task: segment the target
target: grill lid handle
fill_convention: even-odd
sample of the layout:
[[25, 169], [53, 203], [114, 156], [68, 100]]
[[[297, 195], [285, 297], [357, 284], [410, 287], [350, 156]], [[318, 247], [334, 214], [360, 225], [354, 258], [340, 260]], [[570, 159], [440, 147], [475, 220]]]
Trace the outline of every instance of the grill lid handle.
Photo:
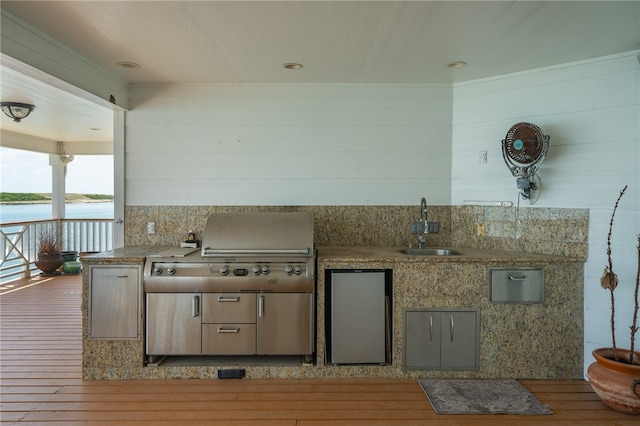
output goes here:
[[213, 249], [209, 247], [203, 248], [202, 253], [203, 256], [209, 255], [222, 254], [249, 254], [253, 255], [262, 254], [267, 254], [271, 255], [278, 254], [303, 254], [307, 255], [311, 252], [309, 248], [299, 249], [278, 249], [274, 250], [262, 249]]

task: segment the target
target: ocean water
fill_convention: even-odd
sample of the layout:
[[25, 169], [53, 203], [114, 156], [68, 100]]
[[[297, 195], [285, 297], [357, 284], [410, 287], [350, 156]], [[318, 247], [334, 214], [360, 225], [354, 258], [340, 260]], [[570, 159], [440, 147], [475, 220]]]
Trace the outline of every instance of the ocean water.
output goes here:
[[[48, 219], [52, 219], [52, 208], [51, 204], [13, 204], [9, 205], [0, 205], [0, 223], [17, 222]], [[100, 202], [98, 203], [67, 203], [65, 207], [65, 217], [71, 219], [112, 219], [114, 216], [114, 202]]]

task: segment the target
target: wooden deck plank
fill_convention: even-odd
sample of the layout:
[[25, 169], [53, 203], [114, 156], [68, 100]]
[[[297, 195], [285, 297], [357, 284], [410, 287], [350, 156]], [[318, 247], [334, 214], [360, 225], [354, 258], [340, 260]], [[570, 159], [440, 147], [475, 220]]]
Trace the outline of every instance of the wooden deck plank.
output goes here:
[[81, 276], [61, 276], [53, 279], [32, 278], [16, 285], [9, 291], [0, 287], [0, 420], [2, 424], [31, 425], [158, 425], [162, 426], [214, 424], [218, 426], [316, 426], [499, 425], [586, 425], [639, 425], [640, 418], [621, 414], [608, 409], [593, 392], [589, 384], [583, 381], [521, 380], [522, 384], [554, 411], [553, 415], [544, 416], [504, 415], [437, 415], [415, 379], [318, 379], [302, 380], [278, 379], [83, 381], [81, 373]]

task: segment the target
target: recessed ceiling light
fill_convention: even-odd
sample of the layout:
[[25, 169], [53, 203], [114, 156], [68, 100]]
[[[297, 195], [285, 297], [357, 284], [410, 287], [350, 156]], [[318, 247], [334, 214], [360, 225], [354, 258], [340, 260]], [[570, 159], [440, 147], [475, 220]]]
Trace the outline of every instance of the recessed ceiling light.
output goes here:
[[447, 64], [448, 69], [449, 68], [459, 68], [464, 66], [468, 64], [467, 63], [463, 61], [454, 61]]
[[118, 65], [121, 67], [129, 69], [136, 69], [140, 68], [140, 65], [136, 63], [132, 62], [124, 61], [117, 62], [117, 66]]
[[303, 68], [303, 65], [299, 63], [286, 63], [282, 65], [285, 69], [294, 70], [298, 70]]

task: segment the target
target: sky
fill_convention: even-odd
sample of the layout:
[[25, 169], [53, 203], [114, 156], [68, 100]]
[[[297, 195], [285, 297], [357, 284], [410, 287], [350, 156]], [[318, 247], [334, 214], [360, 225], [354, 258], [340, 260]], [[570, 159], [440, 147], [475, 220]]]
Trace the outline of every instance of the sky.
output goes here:
[[[0, 192], [52, 193], [52, 168], [49, 164], [49, 154], [0, 147]], [[91, 194], [114, 194], [113, 185], [114, 176], [113, 167], [113, 155], [76, 155], [73, 161], [67, 165], [66, 193]]]

